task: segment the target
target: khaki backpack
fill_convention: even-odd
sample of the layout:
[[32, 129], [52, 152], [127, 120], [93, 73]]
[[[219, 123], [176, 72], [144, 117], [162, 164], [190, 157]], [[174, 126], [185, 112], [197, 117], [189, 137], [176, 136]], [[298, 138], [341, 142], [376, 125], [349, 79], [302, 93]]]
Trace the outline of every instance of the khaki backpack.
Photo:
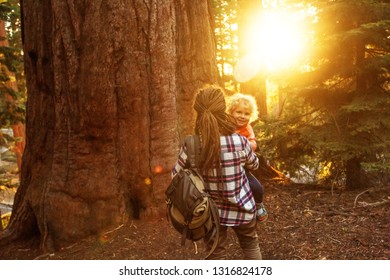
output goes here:
[[186, 239], [193, 241], [197, 241], [203, 239], [211, 248], [206, 258], [213, 252], [217, 245], [219, 232], [219, 218], [218, 209], [214, 201], [206, 191], [204, 181], [197, 168], [200, 154], [200, 144], [198, 136], [187, 136], [185, 140], [190, 167], [182, 170], [174, 176], [166, 191], [167, 215], [168, 219], [176, 230], [182, 235], [182, 239], [181, 244], [184, 245]]

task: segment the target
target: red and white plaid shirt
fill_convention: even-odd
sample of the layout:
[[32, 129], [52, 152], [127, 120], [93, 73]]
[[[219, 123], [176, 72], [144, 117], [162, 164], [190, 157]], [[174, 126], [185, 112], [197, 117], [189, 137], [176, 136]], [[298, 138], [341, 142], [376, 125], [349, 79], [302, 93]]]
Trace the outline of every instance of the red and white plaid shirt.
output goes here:
[[[221, 158], [223, 181], [223, 191], [218, 190], [217, 178], [217, 169], [210, 170], [208, 174], [202, 174], [208, 191], [217, 203], [220, 216], [220, 225], [233, 226], [247, 223], [254, 219], [255, 211], [255, 203], [244, 168], [252, 170], [257, 169], [259, 164], [258, 158], [252, 149], [246, 137], [241, 136], [235, 133], [229, 136], [220, 136], [222, 154], [221, 152]], [[187, 149], [184, 144], [180, 150], [177, 162], [172, 170], [172, 177], [185, 167], [189, 166], [187, 159]]]

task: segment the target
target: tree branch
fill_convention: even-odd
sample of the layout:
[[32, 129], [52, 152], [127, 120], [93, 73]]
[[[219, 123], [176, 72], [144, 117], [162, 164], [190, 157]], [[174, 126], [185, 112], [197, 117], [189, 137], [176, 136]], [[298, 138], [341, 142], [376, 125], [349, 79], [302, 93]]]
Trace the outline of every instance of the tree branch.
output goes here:
[[[352, 208], [356, 208], [358, 198], [365, 193], [372, 191], [380, 191], [389, 190], [390, 188], [390, 186], [386, 186], [378, 188], [372, 187], [358, 194], [355, 198], [354, 203], [354, 207]], [[385, 204], [387, 203], [383, 203], [379, 205]], [[373, 204], [378, 204], [376, 203], [370, 203]], [[367, 206], [362, 206], [365, 207]], [[386, 202], [386, 199], [385, 200]]]
[[359, 203], [362, 205], [359, 207], [375, 207], [383, 205], [390, 204], [390, 199], [382, 199], [384, 200], [372, 203], [363, 202]]

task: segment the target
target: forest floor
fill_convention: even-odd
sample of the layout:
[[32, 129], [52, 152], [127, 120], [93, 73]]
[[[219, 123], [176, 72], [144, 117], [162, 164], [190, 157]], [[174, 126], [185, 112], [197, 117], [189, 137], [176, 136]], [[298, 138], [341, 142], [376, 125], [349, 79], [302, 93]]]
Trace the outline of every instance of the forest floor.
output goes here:
[[[301, 185], [296, 184], [288, 185], [269, 183], [265, 183], [265, 204], [270, 216], [266, 223], [257, 225], [263, 259], [272, 260], [390, 260], [390, 186], [381, 186], [353, 191], [346, 191], [329, 187]], [[38, 241], [33, 239], [10, 244], [0, 248], [0, 259], [7, 260], [31, 260], [35, 259], [56, 260], [182, 260], [189, 259], [193, 260], [202, 259], [204, 255], [202, 244], [198, 244], [198, 254], [193, 243], [187, 241], [183, 248], [180, 244], [180, 236], [170, 225], [164, 217], [151, 220], [134, 220], [115, 229], [94, 237], [90, 237], [54, 253], [44, 254], [38, 249]], [[230, 229], [229, 234], [229, 259], [242, 259], [242, 254], [235, 237]]]

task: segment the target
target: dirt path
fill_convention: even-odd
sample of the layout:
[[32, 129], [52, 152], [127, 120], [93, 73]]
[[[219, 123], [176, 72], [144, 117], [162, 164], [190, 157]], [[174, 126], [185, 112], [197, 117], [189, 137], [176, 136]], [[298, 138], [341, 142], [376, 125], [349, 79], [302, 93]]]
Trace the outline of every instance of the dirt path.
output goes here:
[[[320, 259], [341, 260], [390, 260], [390, 187], [374, 188], [368, 191], [362, 190], [350, 192], [315, 186], [293, 185], [287, 186], [266, 184], [266, 195], [265, 202], [270, 215], [266, 224], [258, 225], [258, 229], [263, 258], [270, 260], [316, 260]], [[64, 259], [73, 260], [86, 259], [90, 260], [97, 259], [109, 260], [130, 259], [138, 260], [155, 259], [167, 260], [182, 259], [200, 259], [204, 256], [201, 243], [198, 247], [198, 254], [195, 253], [195, 248], [191, 242], [187, 242], [185, 247], [180, 247], [179, 236], [167, 222], [165, 218], [160, 218], [149, 222], [139, 221], [132, 221], [100, 236], [88, 238], [53, 254], [43, 254], [37, 248], [38, 240], [30, 240], [0, 248], [0, 259]], [[241, 259], [242, 255], [234, 235], [229, 234], [229, 259]]]

